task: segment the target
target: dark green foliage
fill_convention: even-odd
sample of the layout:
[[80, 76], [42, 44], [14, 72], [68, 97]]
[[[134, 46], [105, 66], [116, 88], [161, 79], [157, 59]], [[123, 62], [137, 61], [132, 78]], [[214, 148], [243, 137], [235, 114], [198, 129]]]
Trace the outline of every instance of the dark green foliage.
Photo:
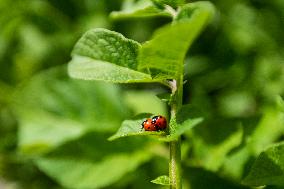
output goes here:
[[229, 189], [227, 188], [234, 189], [249, 189], [249, 187], [243, 186], [239, 184], [237, 184], [231, 181], [221, 177], [212, 172], [199, 168], [189, 167], [185, 167], [184, 172], [185, 180], [190, 183], [190, 186], [195, 189], [209, 189], [207, 188], [214, 189]]
[[282, 143], [269, 148], [264, 152], [262, 152], [254, 163], [249, 173], [243, 181], [243, 183], [249, 185], [253, 186], [268, 185], [272, 185], [283, 186], [284, 184], [283, 178], [284, 174], [284, 147], [283, 143]]

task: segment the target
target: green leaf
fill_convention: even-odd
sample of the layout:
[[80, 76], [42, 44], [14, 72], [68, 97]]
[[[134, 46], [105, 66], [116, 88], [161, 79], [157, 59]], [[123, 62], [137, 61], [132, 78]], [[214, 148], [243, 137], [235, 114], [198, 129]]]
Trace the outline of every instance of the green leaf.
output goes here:
[[[278, 107], [270, 108], [264, 108], [262, 117], [259, 121], [254, 129], [250, 135], [246, 145], [228, 156], [227, 157], [223, 169], [225, 172], [225, 174], [235, 178], [236, 179], [240, 179], [243, 177], [243, 173], [245, 169], [245, 165], [251, 156], [258, 156], [262, 151], [268, 147], [282, 136], [284, 127], [284, 115]], [[252, 125], [244, 125], [248, 128]]]
[[62, 144], [70, 140], [76, 139], [89, 131], [106, 132], [114, 132], [125, 118], [129, 111], [126, 106], [122, 103], [120, 98], [121, 94], [117, 87], [113, 85], [104, 83], [80, 81], [70, 79], [66, 73], [66, 67], [51, 70], [38, 75], [33, 78], [27, 83], [17, 90], [17, 93], [14, 98], [15, 102], [14, 109], [18, 117], [19, 125], [19, 136], [18, 143], [19, 147], [22, 152], [35, 154], [49, 151]]
[[275, 100], [276, 102], [276, 104], [278, 108], [281, 112], [284, 112], [284, 101], [281, 96], [277, 96]]
[[225, 175], [236, 180], [241, 180], [243, 176], [243, 174], [247, 167], [246, 168], [246, 163], [250, 160], [251, 156], [251, 154], [249, 150], [250, 149], [246, 147], [240, 148], [227, 155], [223, 165], [222, 168], [222, 170], [224, 174]]
[[96, 28], [88, 31], [81, 37], [74, 47], [72, 53], [72, 57], [77, 55], [91, 58], [95, 60], [98, 60], [113, 63], [120, 66], [127, 67], [131, 69], [136, 69], [137, 65], [137, 59], [136, 59], [140, 45], [139, 43], [133, 40], [125, 38], [122, 34], [112, 31], [105, 29], [100, 28]]
[[108, 62], [100, 61], [85, 57], [75, 56], [69, 63], [68, 71], [71, 77], [80, 79], [89, 80], [99, 80], [111, 82], [116, 83], [122, 83], [143, 82], [153, 82], [150, 75], [130, 69], [125, 67], [119, 66], [116, 65]]
[[249, 149], [254, 156], [258, 155], [262, 151], [269, 146], [276, 140], [280, 137], [281, 137], [283, 132], [284, 126], [284, 113], [280, 110], [282, 109], [271, 107], [267, 107], [269, 108], [264, 108], [263, 113], [263, 115], [257, 126], [254, 130], [250, 137], [250, 141], [249, 139], [248, 144]]
[[284, 178], [283, 180], [284, 174], [284, 143], [281, 143], [269, 148], [263, 152], [261, 153], [252, 166], [251, 170], [247, 176], [243, 181], [244, 184], [252, 186], [273, 185], [275, 185], [284, 186]]
[[[244, 132], [243, 128], [241, 124], [236, 124], [235, 122], [222, 120], [213, 120], [215, 121], [210, 120], [209, 122], [205, 123], [200, 127], [197, 127], [194, 131], [194, 135], [190, 135], [194, 138], [192, 139], [194, 148], [193, 155], [195, 160], [190, 163], [196, 166], [202, 166], [208, 170], [215, 171], [219, 170], [224, 163], [227, 159], [228, 154], [241, 145], [243, 141]], [[211, 152], [209, 157], [208, 152]]]
[[46, 152], [69, 140], [72, 140], [79, 137], [83, 135], [85, 129], [83, 125], [75, 121], [73, 121], [67, 118], [62, 118], [40, 111], [42, 110], [37, 110], [36, 116], [31, 114], [30, 112], [25, 113], [21, 113], [20, 118], [19, 141], [18, 141], [21, 152], [33, 154], [37, 154]]
[[[236, 132], [232, 133], [231, 135], [226, 138], [226, 140], [219, 144], [213, 147], [214, 146], [207, 146], [208, 149], [211, 153], [210, 157], [206, 157], [205, 160], [205, 167], [210, 170], [215, 171], [221, 166], [226, 159], [228, 153], [232, 151], [235, 148], [239, 146], [242, 142], [243, 137], [244, 133], [243, 129], [239, 124], [239, 126]], [[207, 150], [205, 149], [204, 149], [205, 151]]]
[[153, 156], [149, 153], [145, 153], [145, 151], [140, 151], [130, 154], [126, 154], [124, 153], [112, 155], [105, 158], [101, 161], [97, 162], [90, 160], [77, 160], [71, 157], [71, 156], [63, 158], [41, 158], [35, 161], [40, 169], [63, 186], [67, 188], [82, 189], [91, 188], [95, 189], [100, 188], [110, 185], [116, 182], [122, 178], [126, 174], [133, 171], [141, 164], [149, 160]]
[[170, 142], [168, 141], [172, 141], [176, 140], [183, 134], [190, 130], [197, 125], [203, 121], [203, 118], [197, 117], [202, 115], [201, 113], [197, 112], [195, 108], [190, 105], [183, 105], [181, 109], [178, 111], [177, 116], [176, 118], [173, 118], [170, 120], [169, 127], [171, 127], [171, 134], [163, 138], [160, 138], [160, 140]]
[[212, 16], [214, 11], [213, 5], [209, 2], [197, 2], [188, 4], [182, 7], [180, 11], [178, 12], [176, 21], [172, 24], [163, 27], [157, 30], [151, 40], [143, 44], [140, 50], [138, 59], [139, 61], [139, 70], [150, 70], [152, 77], [159, 79], [173, 79], [178, 77], [182, 73], [184, 61], [185, 56], [188, 49], [191, 45], [193, 41], [201, 32]]
[[184, 123], [178, 124], [177, 124], [175, 128], [171, 134], [166, 136], [167, 137], [161, 138], [159, 139], [168, 142], [173, 141], [178, 139], [181, 135], [190, 130], [197, 125], [203, 121], [203, 118], [195, 118], [193, 119], [188, 119], [183, 122]]
[[72, 59], [69, 63], [68, 70], [70, 76], [78, 79], [91, 80], [100, 80], [118, 83], [143, 82], [154, 82], [150, 75], [137, 71], [137, 59], [138, 51], [140, 47], [139, 43], [132, 40], [126, 38], [120, 34], [116, 32], [111, 31], [104, 29], [97, 28], [89, 31], [85, 33], [77, 43], [74, 48], [72, 52]]
[[178, 124], [178, 126], [175, 131], [171, 136], [172, 137], [177, 138], [187, 131], [191, 129], [203, 121], [203, 118], [196, 118], [192, 119], [188, 119], [182, 123], [180, 124]]
[[125, 1], [123, 5], [123, 7], [121, 11], [113, 11], [110, 15], [111, 18], [114, 19], [120, 19], [137, 18], [150, 17], [163, 16], [170, 17], [171, 15], [167, 12], [154, 6], [150, 0], [141, 0], [136, 2], [131, 0], [129, 1]]
[[161, 176], [160, 176], [153, 180], [151, 182], [155, 184], [164, 185], [170, 185], [170, 183], [169, 176], [165, 175]]
[[178, 8], [177, 7], [184, 4], [185, 2], [185, 0], [153, 0], [151, 1], [159, 7], [164, 7], [164, 5], [168, 5], [174, 8]]
[[[84, 180], [84, 184], [87, 187], [79, 186], [81, 184], [76, 184], [76, 187], [69, 186], [63, 188], [94, 188], [99, 182], [101, 186], [102, 184], [101, 180], [104, 180], [103, 184], [108, 185], [112, 185], [115, 183], [121, 183], [121, 180], [126, 180], [129, 182], [133, 181], [133, 177], [128, 176], [133, 174], [128, 172], [130, 168], [132, 172], [139, 167], [138, 166], [147, 162], [152, 158], [154, 154], [152, 150], [149, 146], [152, 142], [139, 137], [135, 138], [125, 138], [121, 140], [117, 140], [112, 142], [107, 141], [108, 133], [90, 132], [76, 140], [69, 141], [52, 151], [42, 157], [36, 157], [35, 162], [42, 171], [60, 184], [65, 183], [64, 187], [71, 183], [79, 183]], [[64, 181], [65, 176], [69, 177], [71, 175], [76, 175], [77, 178], [73, 178], [72, 181], [68, 180]], [[85, 176], [94, 178], [93, 183], [81, 178]], [[82, 173], [82, 169], [84, 169], [85, 165], [91, 170]], [[43, 167], [41, 165], [41, 159], [49, 164]], [[137, 163], [135, 167], [132, 167], [133, 163]], [[117, 156], [118, 162], [114, 160]], [[120, 165], [111, 165], [116, 163]], [[74, 156], [74, 151], [77, 154]], [[107, 168], [108, 165], [112, 168]], [[103, 178], [107, 175], [108, 178]], [[137, 170], [138, 173], [141, 170]], [[98, 188], [104, 188], [103, 186]]]
[[163, 131], [158, 131], [160, 132], [154, 131], [144, 131], [142, 128], [142, 122], [147, 118], [151, 117], [151, 114], [141, 114], [137, 116], [132, 120], [126, 120], [124, 121], [119, 129], [114, 135], [109, 138], [110, 141], [123, 137], [131, 136], [144, 135], [159, 135], [159, 136], [167, 134]]

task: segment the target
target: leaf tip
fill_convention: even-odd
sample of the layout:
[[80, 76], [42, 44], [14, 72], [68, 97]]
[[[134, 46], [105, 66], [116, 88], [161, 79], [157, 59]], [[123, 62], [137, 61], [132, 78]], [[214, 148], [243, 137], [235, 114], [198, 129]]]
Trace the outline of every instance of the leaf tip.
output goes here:
[[170, 181], [169, 176], [165, 175], [161, 175], [163, 176], [160, 176], [155, 179], [150, 181], [151, 182], [155, 184], [163, 185], [167, 186], [170, 185]]

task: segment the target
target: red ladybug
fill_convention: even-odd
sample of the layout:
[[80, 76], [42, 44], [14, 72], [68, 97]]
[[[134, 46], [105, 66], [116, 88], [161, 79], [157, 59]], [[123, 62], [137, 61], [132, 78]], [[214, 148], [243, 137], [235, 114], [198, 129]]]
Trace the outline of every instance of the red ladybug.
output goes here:
[[167, 121], [166, 118], [160, 115], [159, 116], [155, 116], [152, 118], [152, 122], [156, 127], [157, 130], [162, 130], [166, 129], [167, 125]]
[[145, 131], [157, 131], [157, 129], [155, 125], [155, 124], [152, 123], [152, 119], [150, 118], [146, 119], [144, 122], [143, 120], [142, 126], [142, 130], [144, 128]]

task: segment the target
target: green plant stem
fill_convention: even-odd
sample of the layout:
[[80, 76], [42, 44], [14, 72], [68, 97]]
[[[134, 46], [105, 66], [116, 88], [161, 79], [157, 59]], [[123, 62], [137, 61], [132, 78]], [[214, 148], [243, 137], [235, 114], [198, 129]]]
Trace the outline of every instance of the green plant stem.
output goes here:
[[[182, 188], [181, 175], [181, 142], [180, 138], [177, 140], [169, 142], [170, 152], [169, 172], [170, 184], [170, 189], [180, 189]], [[172, 82], [172, 95], [174, 96], [171, 107], [171, 119], [176, 119], [176, 115], [178, 110], [181, 108], [182, 104], [183, 83], [183, 75], [181, 75], [179, 79]], [[175, 128], [174, 126], [170, 126], [170, 133], [174, 132]]]
[[182, 188], [181, 179], [181, 155], [180, 142], [180, 138], [179, 140], [170, 142], [170, 154], [169, 171], [170, 185], [170, 189], [180, 189]]

